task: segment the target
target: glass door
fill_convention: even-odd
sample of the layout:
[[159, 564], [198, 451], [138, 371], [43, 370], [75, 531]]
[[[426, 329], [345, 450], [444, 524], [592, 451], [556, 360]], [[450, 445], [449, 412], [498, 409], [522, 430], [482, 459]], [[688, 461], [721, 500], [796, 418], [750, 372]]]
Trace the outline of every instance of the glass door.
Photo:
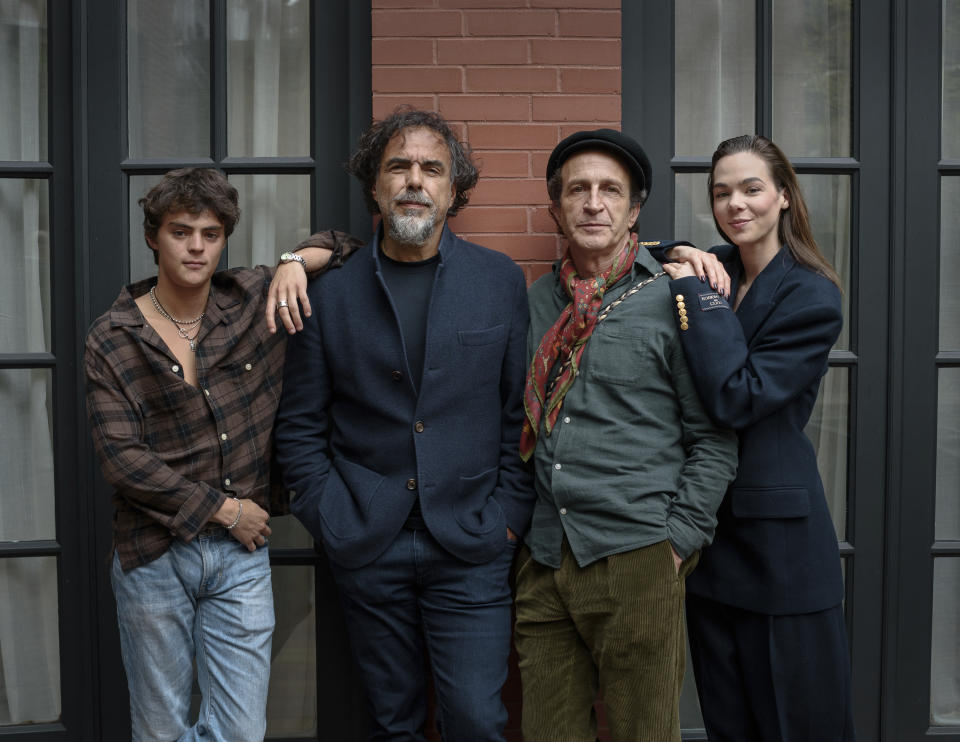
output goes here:
[[[672, 3], [647, 2], [623, 5], [625, 39], [634, 28], [641, 43], [624, 46], [623, 128], [641, 141], [653, 162], [653, 191], [639, 218], [643, 239], [689, 239], [702, 248], [724, 242], [714, 227], [706, 186], [712, 153], [721, 140], [747, 133], [763, 133], [779, 145], [793, 162], [806, 198], [817, 243], [842, 277], [844, 328], [830, 355], [829, 368], [806, 432], [814, 445], [840, 548], [846, 585], [846, 610], [853, 655], [855, 697], [872, 699], [857, 714], [858, 732], [868, 740], [877, 729], [876, 700], [880, 693], [879, 664], [884, 471], [877, 464], [877, 453], [885, 446], [886, 298], [871, 289], [887, 277], [885, 207], [882, 182], [887, 166], [888, 74], [890, 49], [880, 42], [887, 22], [882, 13], [866, 18], [856, 0], [676, 0]], [[689, 672], [681, 720], [686, 739], [704, 739]], [[870, 107], [879, 107], [882, 117], [878, 121]]]

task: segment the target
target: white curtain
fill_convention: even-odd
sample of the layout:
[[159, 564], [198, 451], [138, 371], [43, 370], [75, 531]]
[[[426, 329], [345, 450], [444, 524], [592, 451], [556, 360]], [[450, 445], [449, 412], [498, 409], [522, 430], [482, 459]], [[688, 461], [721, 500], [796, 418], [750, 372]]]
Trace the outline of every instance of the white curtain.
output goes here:
[[[228, 151], [232, 157], [302, 157], [310, 154], [310, 135], [309, 7], [305, 0], [278, 3], [267, 0], [236, 0], [228, 6]], [[293, 247], [310, 233], [310, 189], [308, 176], [264, 174], [232, 175], [231, 180], [240, 193], [243, 215], [229, 246], [229, 262], [231, 266], [275, 264], [280, 253]]]
[[[56, 558], [0, 558], [0, 725], [23, 724], [57, 720], [60, 714], [57, 563]], [[0, 373], [0, 541], [55, 539], [51, 373], [41, 369], [6, 369]], [[5, 268], [0, 274], [0, 348], [3, 352], [38, 353], [50, 351], [50, 310], [47, 181], [4, 178], [0, 180], [0, 250]], [[8, 103], [0, 108], [0, 145], [4, 159], [35, 161], [46, 158], [46, 27], [45, 4], [40, 1], [0, 0], [0, 99]]]

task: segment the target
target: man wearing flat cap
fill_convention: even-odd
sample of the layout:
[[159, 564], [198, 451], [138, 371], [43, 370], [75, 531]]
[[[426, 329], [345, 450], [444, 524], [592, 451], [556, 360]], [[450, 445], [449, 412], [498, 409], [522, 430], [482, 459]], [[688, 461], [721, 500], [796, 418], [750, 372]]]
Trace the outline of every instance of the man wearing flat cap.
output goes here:
[[651, 187], [651, 166], [639, 143], [616, 131], [603, 129], [577, 132], [558, 143], [547, 164], [547, 183], [551, 212], [568, 244], [564, 257], [530, 289], [529, 369], [525, 393], [526, 418], [521, 440], [521, 457], [534, 463], [537, 498], [531, 528], [516, 565], [516, 637], [523, 687], [523, 731], [525, 742], [594, 742], [596, 736], [595, 699], [600, 686], [613, 742], [679, 740], [678, 702], [685, 662], [683, 611], [684, 581], [714, 532], [716, 510], [735, 471], [737, 452], [734, 434], [716, 429], [700, 405], [679, 340], [668, 283], [647, 248], [656, 243], [640, 243], [632, 228]]

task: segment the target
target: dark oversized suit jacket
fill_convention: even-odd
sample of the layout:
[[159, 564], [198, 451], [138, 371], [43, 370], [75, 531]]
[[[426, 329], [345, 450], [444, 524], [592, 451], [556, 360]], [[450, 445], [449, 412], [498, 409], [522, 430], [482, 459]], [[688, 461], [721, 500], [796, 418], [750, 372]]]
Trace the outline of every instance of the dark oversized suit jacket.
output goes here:
[[314, 313], [288, 342], [283, 394], [275, 427], [276, 459], [292, 496], [291, 509], [337, 564], [353, 569], [370, 562], [384, 551], [402, 527], [418, 493], [424, 520], [432, 535], [450, 553], [473, 564], [490, 561], [505, 548], [507, 526], [521, 537], [527, 530], [535, 497], [529, 471], [519, 458], [528, 310], [523, 273], [507, 256], [457, 238], [446, 226], [439, 247], [440, 256], [428, 312], [423, 377], [416, 386], [411, 379], [397, 315], [379, 269], [379, 234], [339, 269], [321, 276], [307, 288]]
[[[785, 247], [756, 278], [735, 314], [725, 300], [692, 276], [671, 282], [673, 298], [682, 296], [687, 312], [687, 329], [680, 332], [688, 364], [705, 409], [717, 424], [735, 429], [740, 437], [739, 470], [720, 507], [714, 543], [704, 550], [699, 565], [687, 582], [687, 591], [727, 604], [767, 614], [795, 614], [820, 610], [840, 604], [843, 594], [837, 539], [826, 503], [813, 447], [803, 431], [815, 403], [821, 379], [827, 369], [828, 354], [842, 327], [841, 294], [831, 281], [798, 264]], [[713, 248], [732, 278], [734, 297], [743, 271], [738, 250], [730, 245]]]

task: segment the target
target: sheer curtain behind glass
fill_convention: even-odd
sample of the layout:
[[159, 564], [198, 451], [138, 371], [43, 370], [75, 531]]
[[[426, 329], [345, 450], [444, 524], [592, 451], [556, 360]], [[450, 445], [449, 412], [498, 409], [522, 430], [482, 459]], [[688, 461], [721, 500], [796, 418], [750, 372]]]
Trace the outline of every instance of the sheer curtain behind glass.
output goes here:
[[721, 140], [755, 131], [755, 0], [677, 0], [675, 7], [676, 30], [675, 47], [675, 154], [679, 156], [709, 156]]
[[[60, 691], [58, 633], [57, 567], [55, 559], [0, 558], [0, 688], [0, 726], [56, 720], [60, 714]], [[0, 541], [55, 539], [55, 533], [50, 371], [35, 369], [0, 369], [0, 472]], [[5, 269], [0, 272], [0, 352], [41, 353], [50, 351], [50, 291], [48, 229], [48, 191], [46, 181], [0, 177], [0, 255]], [[46, 7], [44, 1], [0, 0], [0, 99], [7, 103], [0, 107], [0, 160], [39, 161], [46, 159]]]
[[[231, 157], [304, 157], [310, 154], [309, 124], [310, 80], [309, 4], [304, 0], [289, 0], [281, 4], [264, 0], [229, 0], [227, 23], [228, 47], [228, 152]], [[310, 233], [309, 214], [310, 200], [309, 177], [264, 173], [255, 175], [235, 175], [230, 178], [240, 192], [243, 215], [237, 231], [231, 240], [228, 258], [231, 266], [276, 263], [279, 253], [293, 247]]]

